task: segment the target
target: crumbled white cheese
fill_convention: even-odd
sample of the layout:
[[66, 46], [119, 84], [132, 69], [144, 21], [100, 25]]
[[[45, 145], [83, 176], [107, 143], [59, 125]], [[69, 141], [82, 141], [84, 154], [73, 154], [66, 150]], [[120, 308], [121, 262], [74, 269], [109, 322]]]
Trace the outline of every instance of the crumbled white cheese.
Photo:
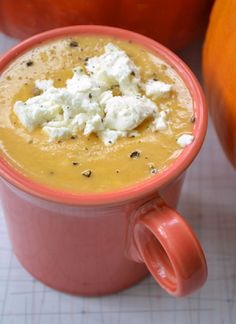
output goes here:
[[168, 112], [166, 111], [161, 111], [159, 114], [154, 120], [152, 124], [152, 129], [157, 130], [163, 130], [167, 129], [167, 116]]
[[48, 135], [51, 140], [58, 140], [62, 138], [64, 139], [69, 138], [72, 134], [73, 131], [67, 126], [66, 122], [62, 120], [63, 121], [53, 121], [45, 123], [45, 126], [43, 126], [42, 130]]
[[110, 90], [103, 92], [100, 97], [100, 105], [104, 107], [106, 105], [107, 101], [111, 99], [112, 97], [113, 99], [113, 95], [111, 90]]
[[168, 96], [172, 88], [172, 86], [171, 84], [167, 84], [163, 82], [154, 80], [150, 79], [152, 80], [148, 80], [145, 86], [146, 95], [149, 96], [150, 96], [154, 99], [161, 98], [159, 97], [164, 97]]
[[151, 116], [156, 112], [157, 108], [155, 104], [150, 100], [145, 97], [137, 96], [125, 95], [123, 96], [115, 96], [107, 100], [105, 104], [105, 113], [104, 123], [105, 127], [109, 128], [109, 129], [125, 131], [134, 129], [135, 128], [144, 121], [147, 117]]
[[137, 92], [137, 86], [140, 82], [139, 68], [137, 67], [125, 52], [114, 45], [110, 43], [105, 46], [105, 53], [100, 56], [96, 56], [91, 58], [87, 61], [86, 68], [89, 73], [90, 73], [92, 78], [99, 81], [99, 83], [102, 87], [107, 89], [113, 85], [119, 84], [122, 94], [127, 94]]
[[34, 130], [35, 128], [54, 118], [58, 115], [60, 108], [59, 106], [54, 104], [50, 104], [50, 102], [46, 102], [45, 101], [43, 105], [36, 103], [38, 102], [33, 102], [29, 104], [25, 104], [21, 101], [17, 101], [14, 106], [14, 111], [15, 113], [18, 117], [23, 126], [29, 130], [30, 131]]
[[83, 134], [86, 136], [87, 136], [93, 132], [102, 131], [104, 130], [104, 126], [102, 122], [102, 119], [100, 115], [97, 114], [93, 116], [87, 121]]
[[194, 138], [194, 136], [189, 134], [184, 134], [182, 135], [177, 139], [177, 143], [182, 147], [184, 148], [185, 147], [188, 145], [189, 145], [193, 142]]
[[36, 88], [40, 89], [41, 90], [45, 91], [53, 87], [53, 81], [51, 80], [36, 80], [35, 83]]
[[74, 74], [72, 78], [67, 80], [66, 84], [67, 84], [67, 91], [73, 94], [80, 93], [80, 95], [84, 94], [94, 93], [95, 95], [101, 92], [101, 90], [98, 85], [96, 81], [82, 71], [84, 70], [80, 68], [77, 68], [73, 69]]
[[105, 145], [110, 145], [114, 144], [119, 137], [124, 137], [128, 134], [127, 133], [126, 131], [119, 131], [107, 129], [103, 130], [105, 131], [98, 132], [99, 137], [101, 138]]
[[[129, 136], [138, 136], [138, 132], [135, 130], [143, 121], [149, 117], [153, 119], [152, 126], [153, 131], [159, 130], [163, 130], [167, 128], [167, 111], [158, 112], [158, 107], [152, 100], [161, 96], [165, 96], [171, 91], [171, 85], [159, 81], [149, 80], [144, 87], [147, 96], [142, 94], [139, 87], [141, 83], [139, 69], [124, 51], [110, 43], [105, 46], [105, 51], [102, 55], [89, 58], [86, 63], [85, 70], [80, 67], [73, 69], [73, 74], [72, 78], [67, 80], [65, 88], [55, 88], [52, 80], [35, 80], [35, 86], [43, 92], [37, 96], [31, 98], [24, 102], [20, 101], [16, 102], [13, 109], [23, 126], [30, 132], [39, 127], [48, 135], [51, 140], [65, 139], [80, 132], [87, 136], [92, 133], [96, 133], [106, 145], [114, 144], [119, 137]], [[113, 86], [118, 87], [121, 95], [114, 96], [111, 90]]]
[[59, 127], [55, 127], [45, 126], [44, 128], [43, 126], [43, 131], [51, 138], [49, 139], [56, 140], [61, 139], [61, 138], [65, 139], [69, 138], [72, 134], [71, 130], [67, 127], [63, 126]]

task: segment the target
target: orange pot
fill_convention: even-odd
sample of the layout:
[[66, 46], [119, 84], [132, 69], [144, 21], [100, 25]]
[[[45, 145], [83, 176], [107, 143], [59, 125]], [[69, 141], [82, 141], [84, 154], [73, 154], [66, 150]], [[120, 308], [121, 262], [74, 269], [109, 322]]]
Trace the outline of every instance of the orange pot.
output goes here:
[[203, 74], [206, 93], [210, 112], [218, 135], [225, 152], [228, 158], [236, 169], [236, 54], [236, 0], [227, 1], [223, 0], [217, 0], [213, 8], [203, 50]]
[[22, 39], [35, 34], [39, 32], [62, 26], [84, 24], [98, 24], [122, 27], [144, 34], [153, 38], [173, 49], [179, 49], [183, 47], [193, 39], [202, 29], [210, 8], [212, 0], [167, 0], [163, 1], [159, 0], [98, 0], [53, 0], [0, 0], [0, 29], [7, 34]]

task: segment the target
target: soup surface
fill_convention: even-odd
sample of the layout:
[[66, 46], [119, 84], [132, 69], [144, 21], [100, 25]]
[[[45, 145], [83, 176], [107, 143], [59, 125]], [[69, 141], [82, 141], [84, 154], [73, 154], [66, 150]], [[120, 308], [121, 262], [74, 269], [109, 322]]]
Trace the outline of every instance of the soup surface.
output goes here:
[[[137, 183], [154, 176], [156, 177], [174, 161], [181, 154], [183, 147], [176, 141], [184, 134], [192, 134], [194, 121], [192, 98], [184, 83], [172, 67], [155, 55], [144, 48], [132, 42], [113, 38], [94, 36], [90, 35], [59, 39], [45, 43], [25, 53], [8, 66], [0, 77], [0, 154], [18, 171], [36, 182], [61, 190], [76, 192], [101, 192], [115, 190]], [[31, 131], [24, 127], [15, 113], [13, 108], [16, 101], [24, 101], [41, 94], [35, 86], [35, 80], [53, 79], [55, 88], [64, 88], [67, 80], [72, 78], [73, 68], [77, 67], [86, 71], [86, 63], [90, 57], [102, 55], [105, 47], [109, 42], [124, 51], [139, 69], [141, 81], [143, 84], [149, 80], [157, 80], [173, 86], [168, 96], [160, 96], [156, 98], [149, 98], [157, 105], [159, 113], [163, 111], [168, 112], [166, 119], [166, 127], [162, 129], [153, 131], [152, 125], [152, 118], [148, 118], [135, 128], [135, 132], [123, 137], [119, 137], [113, 145], [107, 145], [93, 132], [86, 136], [80, 131], [69, 138], [50, 140], [49, 136], [39, 127]], [[120, 95], [120, 90], [112, 87], [113, 96]]]

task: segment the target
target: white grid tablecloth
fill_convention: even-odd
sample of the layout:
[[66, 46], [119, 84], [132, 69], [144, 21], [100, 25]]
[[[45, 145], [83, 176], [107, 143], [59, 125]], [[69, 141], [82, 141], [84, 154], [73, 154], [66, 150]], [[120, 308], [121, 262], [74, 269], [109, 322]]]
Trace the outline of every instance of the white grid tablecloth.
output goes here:
[[[89, 324], [166, 324], [211, 324], [236, 323], [236, 173], [228, 163], [219, 145], [211, 123], [210, 123], [205, 143], [199, 155], [189, 170], [183, 190], [178, 210], [184, 215], [197, 234], [202, 244], [206, 254], [209, 270], [209, 277], [207, 283], [201, 290], [187, 298], [175, 299], [170, 297], [157, 286], [151, 276], [135, 286], [115, 295], [96, 298], [87, 298], [72, 296], [54, 291], [37, 281], [23, 269], [12, 252], [3, 215], [0, 211], [0, 324]], [[181, 54], [200, 78], [200, 45], [194, 45]], [[17, 42], [0, 34], [0, 55]]]

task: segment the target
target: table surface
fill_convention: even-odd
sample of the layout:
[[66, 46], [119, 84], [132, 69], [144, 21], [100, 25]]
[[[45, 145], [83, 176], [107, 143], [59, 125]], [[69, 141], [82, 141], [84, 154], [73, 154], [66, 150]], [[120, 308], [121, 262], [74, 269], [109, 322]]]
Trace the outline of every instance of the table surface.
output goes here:
[[[23, 269], [12, 252], [3, 215], [0, 211], [0, 324], [75, 324], [79, 323], [88, 324], [157, 324], [161, 323], [190, 324], [212, 324], [235, 323], [236, 313], [236, 173], [226, 159], [219, 144], [210, 121], [207, 136], [200, 153], [188, 172], [182, 194], [178, 210], [184, 215], [198, 236], [206, 254], [209, 270], [209, 277], [207, 282], [201, 290], [189, 297], [178, 299], [169, 296], [157, 286], [153, 279], [149, 277], [136, 286], [114, 295], [96, 298], [87, 298], [72, 296], [54, 291], [37, 281]], [[200, 53], [201, 43], [200, 40], [180, 54], [200, 79]], [[0, 34], [0, 54], [10, 48], [16, 41]]]

